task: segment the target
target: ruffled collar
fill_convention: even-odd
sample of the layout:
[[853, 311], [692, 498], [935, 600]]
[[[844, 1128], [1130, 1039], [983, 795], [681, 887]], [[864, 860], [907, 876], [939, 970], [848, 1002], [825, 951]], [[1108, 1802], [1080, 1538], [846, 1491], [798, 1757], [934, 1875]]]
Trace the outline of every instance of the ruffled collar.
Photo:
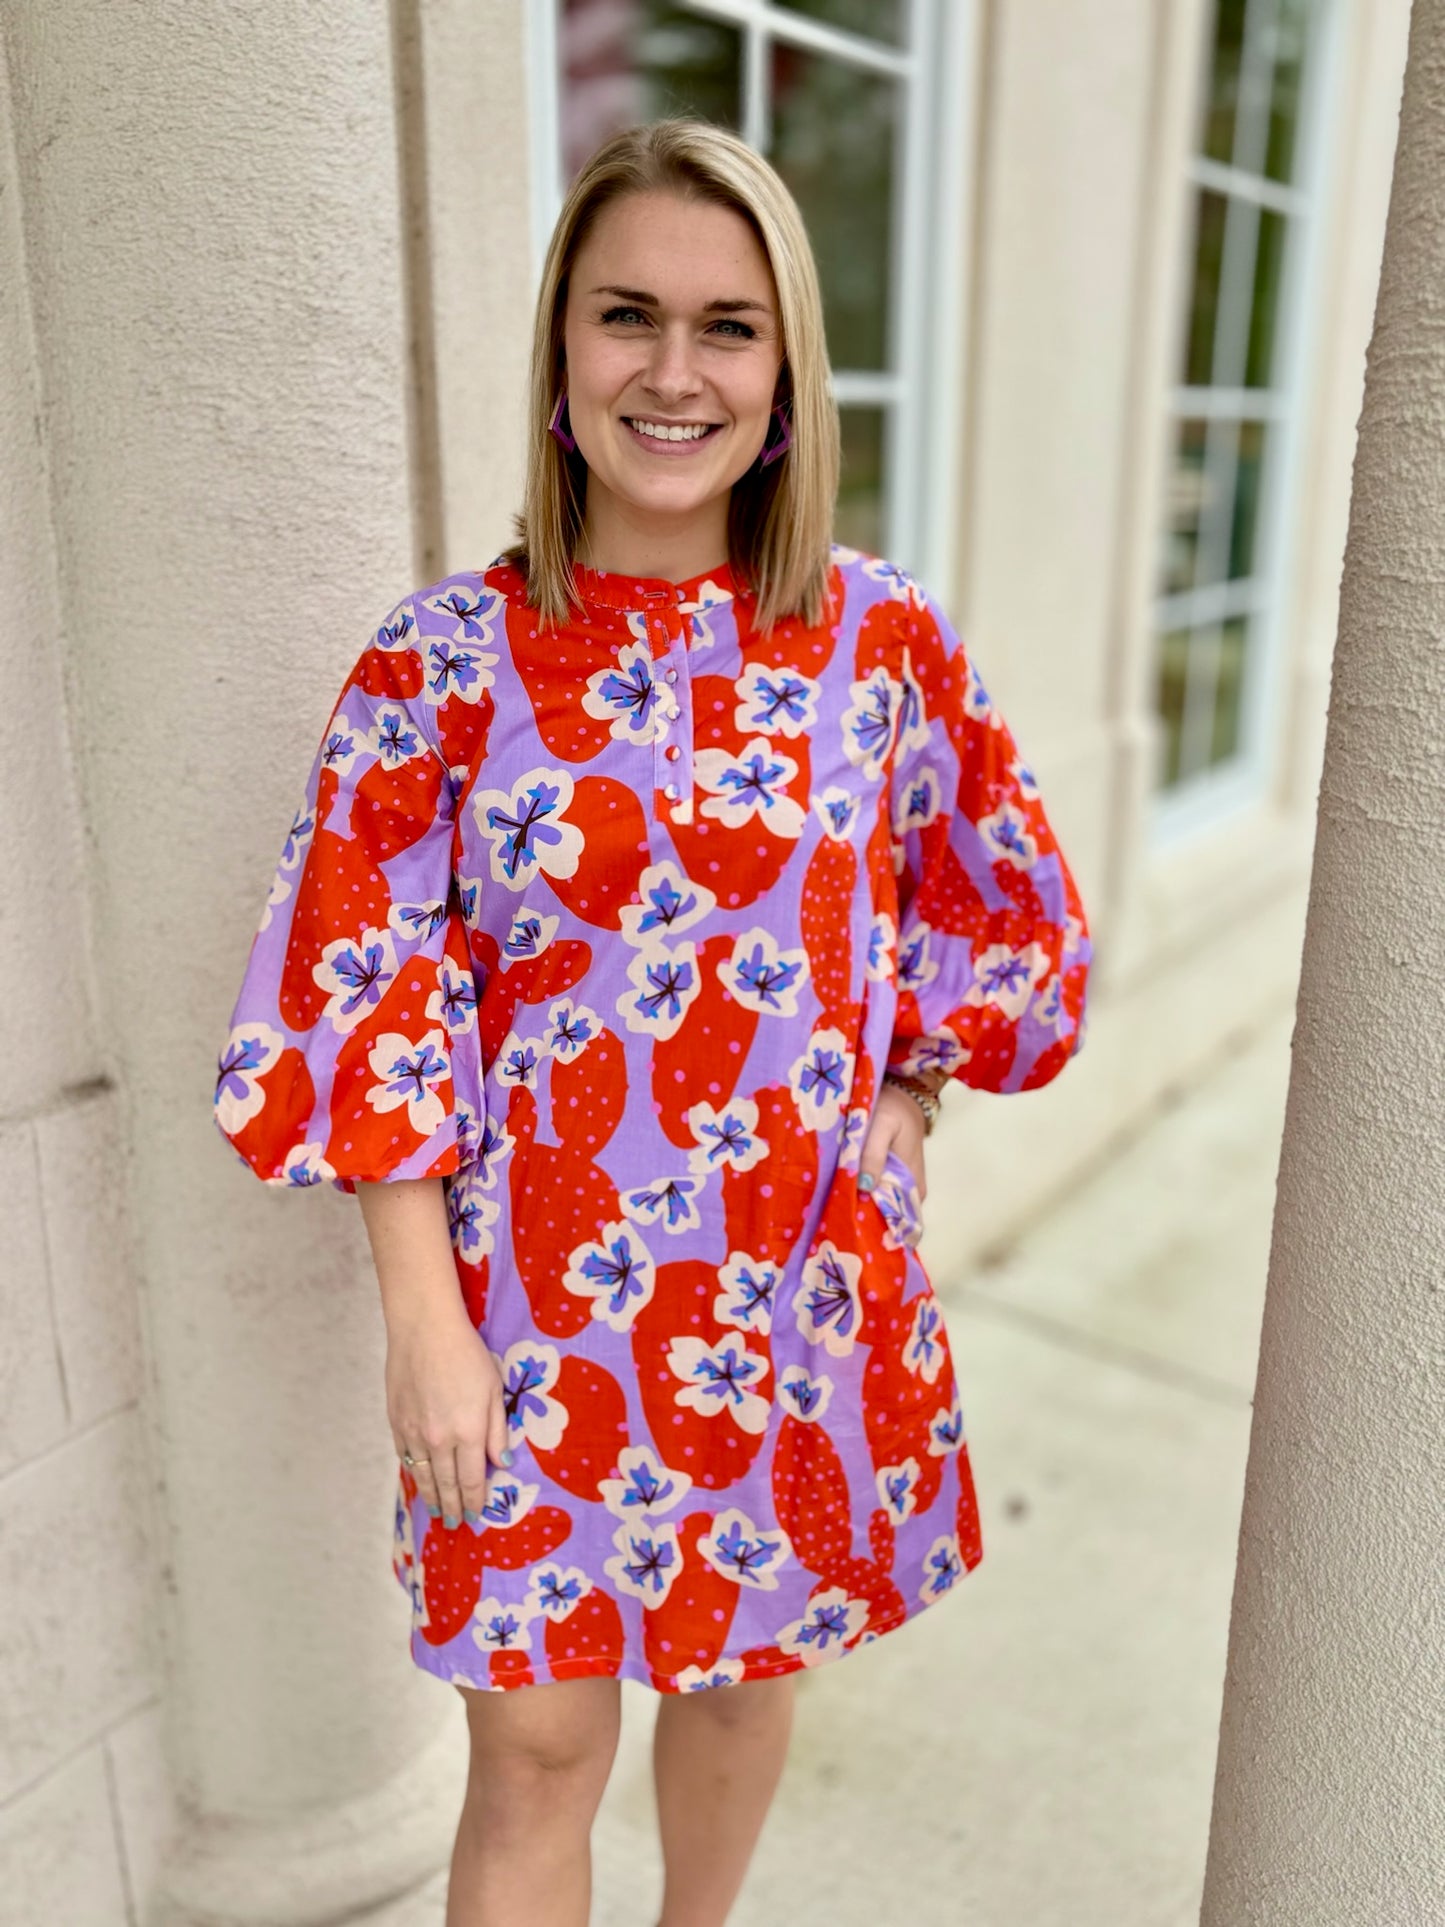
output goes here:
[[710, 570], [676, 582], [663, 578], [597, 570], [574, 561], [572, 575], [578, 597], [585, 606], [631, 612], [654, 610], [661, 607], [708, 607], [742, 596], [744, 587], [726, 559]]

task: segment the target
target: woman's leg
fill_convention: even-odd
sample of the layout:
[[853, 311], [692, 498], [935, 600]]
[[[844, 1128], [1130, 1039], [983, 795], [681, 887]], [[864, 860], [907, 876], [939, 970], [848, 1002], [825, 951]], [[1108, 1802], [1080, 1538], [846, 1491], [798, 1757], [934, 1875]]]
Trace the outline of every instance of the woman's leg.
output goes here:
[[666, 1877], [661, 1927], [721, 1927], [739, 1890], [783, 1768], [791, 1732], [794, 1680], [788, 1676], [665, 1695], [659, 1707], [654, 1742], [654, 1770]]
[[452, 1858], [445, 1927], [587, 1927], [591, 1884], [590, 1831], [613, 1760], [619, 1731], [620, 1695], [617, 1679], [585, 1678], [489, 1692], [458, 1686], [466, 1705], [472, 1747], [467, 1789]]

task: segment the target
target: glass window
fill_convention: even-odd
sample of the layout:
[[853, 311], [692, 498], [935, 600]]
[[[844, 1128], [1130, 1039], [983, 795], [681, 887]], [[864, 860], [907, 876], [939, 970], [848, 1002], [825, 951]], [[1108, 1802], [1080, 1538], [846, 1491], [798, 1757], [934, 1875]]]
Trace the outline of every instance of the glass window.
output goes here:
[[[557, 115], [563, 185], [602, 140], [626, 127], [669, 113], [693, 114], [741, 132], [771, 159], [799, 202], [819, 268], [829, 354], [842, 415], [842, 473], [837, 522], [839, 541], [907, 558], [915, 532], [900, 526], [894, 503], [906, 494], [892, 468], [908, 461], [915, 476], [927, 468], [923, 437], [947, 431], [921, 407], [924, 370], [897, 365], [907, 314], [925, 314], [940, 250], [906, 242], [904, 212], [908, 196], [928, 198], [927, 143], [910, 144], [909, 129], [930, 110], [936, 14], [900, 0], [756, 0], [731, 21], [728, 9], [640, 0], [556, 0], [558, 86]], [[911, 224], [926, 236], [927, 221]]]
[[1304, 91], [1318, 66], [1319, 17], [1326, 0], [1215, 0], [1191, 189], [1191, 255], [1163, 509], [1156, 623], [1156, 702], [1161, 725], [1160, 787], [1175, 792], [1249, 755], [1250, 698], [1278, 584], [1268, 534], [1271, 498], [1289, 401], [1293, 318], [1286, 312], [1290, 270], [1306, 201], [1299, 178]]

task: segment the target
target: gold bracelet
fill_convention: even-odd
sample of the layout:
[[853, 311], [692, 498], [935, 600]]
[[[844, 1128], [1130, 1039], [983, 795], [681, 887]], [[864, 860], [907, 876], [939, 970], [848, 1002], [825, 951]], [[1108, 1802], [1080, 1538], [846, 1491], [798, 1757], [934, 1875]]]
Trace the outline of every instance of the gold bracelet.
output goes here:
[[931, 1133], [941, 1109], [941, 1099], [936, 1091], [912, 1076], [885, 1070], [884, 1081], [904, 1090], [914, 1099], [923, 1114], [925, 1137]]

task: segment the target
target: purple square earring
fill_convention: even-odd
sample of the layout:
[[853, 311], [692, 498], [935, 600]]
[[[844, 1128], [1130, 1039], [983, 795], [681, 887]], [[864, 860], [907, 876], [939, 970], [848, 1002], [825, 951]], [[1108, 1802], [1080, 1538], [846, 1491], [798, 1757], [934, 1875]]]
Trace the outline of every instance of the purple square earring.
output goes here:
[[771, 422], [777, 426], [778, 433], [766, 440], [759, 458], [759, 467], [766, 467], [784, 455], [792, 444], [792, 432], [789, 418], [781, 404], [773, 409]]
[[568, 451], [576, 450], [576, 442], [570, 430], [570, 418], [567, 407], [567, 395], [565, 387], [559, 396], [548, 430]]

